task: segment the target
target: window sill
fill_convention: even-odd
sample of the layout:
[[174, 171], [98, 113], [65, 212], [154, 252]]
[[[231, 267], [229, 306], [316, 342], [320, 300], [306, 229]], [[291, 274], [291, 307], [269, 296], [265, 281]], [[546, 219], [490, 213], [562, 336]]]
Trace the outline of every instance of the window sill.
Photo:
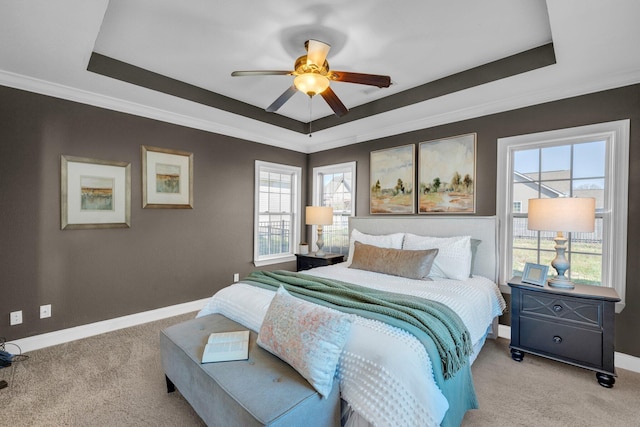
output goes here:
[[289, 254], [286, 255], [272, 258], [260, 260], [254, 260], [254, 264], [256, 267], [260, 267], [270, 265], [282, 263], [287, 262], [292, 262], [296, 261], [296, 259], [295, 255]]

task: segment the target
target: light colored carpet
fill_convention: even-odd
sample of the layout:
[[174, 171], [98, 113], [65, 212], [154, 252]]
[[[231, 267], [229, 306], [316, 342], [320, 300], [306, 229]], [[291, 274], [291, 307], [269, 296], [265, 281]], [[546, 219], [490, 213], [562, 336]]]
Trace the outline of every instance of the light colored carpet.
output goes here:
[[462, 426], [513, 427], [519, 426], [570, 427], [623, 427], [640, 426], [640, 373], [619, 369], [614, 388], [607, 389], [599, 385], [595, 376], [595, 372], [527, 354], [521, 363], [511, 360], [508, 339], [488, 340], [472, 368], [480, 409], [467, 412]]
[[[32, 352], [29, 359], [15, 364], [15, 376], [9, 387], [0, 391], [0, 425], [13, 426], [203, 426], [203, 423], [178, 392], [167, 395], [159, 353], [159, 331], [168, 326], [192, 318], [195, 314], [188, 314]], [[462, 426], [573, 426], [640, 426], [640, 374], [621, 370], [614, 389], [606, 389], [598, 385], [593, 372], [528, 355], [521, 364], [511, 360], [506, 339], [487, 342], [472, 368], [481, 409], [468, 412]], [[0, 370], [0, 379], [10, 376], [9, 368]]]

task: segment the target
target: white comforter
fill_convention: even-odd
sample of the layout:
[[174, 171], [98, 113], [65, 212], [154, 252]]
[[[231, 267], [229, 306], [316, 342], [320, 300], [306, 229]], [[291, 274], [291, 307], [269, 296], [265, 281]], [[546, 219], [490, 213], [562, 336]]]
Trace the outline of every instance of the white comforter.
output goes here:
[[[434, 381], [431, 362], [423, 346], [414, 336], [403, 330], [373, 320], [357, 317], [352, 326], [350, 336], [339, 361], [338, 372], [342, 397], [356, 414], [351, 421], [366, 421], [376, 426], [438, 426], [450, 406]], [[392, 292], [403, 293], [442, 302], [452, 308], [463, 321], [470, 333], [476, 355], [484, 341], [487, 330], [495, 316], [501, 314], [505, 307], [505, 303], [496, 285], [488, 279], [476, 276], [463, 282], [453, 280], [421, 281], [348, 268], [343, 263], [332, 266], [317, 268], [303, 273], [335, 279]], [[199, 313], [198, 317], [214, 313], [220, 313], [252, 330], [258, 332], [275, 292], [241, 283], [237, 283], [218, 291]]]

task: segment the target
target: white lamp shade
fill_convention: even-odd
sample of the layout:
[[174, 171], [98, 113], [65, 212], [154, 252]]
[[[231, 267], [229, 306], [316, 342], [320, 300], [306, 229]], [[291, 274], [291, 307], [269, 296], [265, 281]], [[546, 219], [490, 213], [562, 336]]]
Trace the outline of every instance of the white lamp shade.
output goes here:
[[533, 230], [559, 231], [576, 232], [593, 232], [595, 227], [595, 198], [548, 198], [546, 199], [529, 199], [528, 208], [528, 229]]
[[318, 68], [322, 68], [331, 47], [330, 45], [320, 41], [310, 39], [308, 41], [308, 45], [307, 64], [315, 64]]
[[306, 225], [329, 225], [333, 224], [333, 207], [317, 206], [307, 206], [305, 214], [306, 214]]

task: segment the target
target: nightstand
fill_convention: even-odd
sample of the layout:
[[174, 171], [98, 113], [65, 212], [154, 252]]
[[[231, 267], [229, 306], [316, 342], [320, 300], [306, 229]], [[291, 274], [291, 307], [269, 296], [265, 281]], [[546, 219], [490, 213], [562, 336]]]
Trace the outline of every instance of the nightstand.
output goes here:
[[327, 253], [323, 257], [318, 257], [313, 253], [311, 253], [306, 255], [296, 254], [297, 262], [297, 271], [308, 270], [317, 267], [326, 266], [344, 262], [344, 255]]
[[611, 388], [615, 382], [614, 351], [615, 305], [620, 299], [614, 289], [610, 288], [576, 284], [574, 289], [565, 289], [525, 284], [521, 282], [521, 277], [514, 277], [507, 283], [511, 288], [511, 340], [510, 344], [512, 359], [519, 362], [523, 360], [525, 352], [541, 356], [595, 371], [598, 382], [604, 387]]

